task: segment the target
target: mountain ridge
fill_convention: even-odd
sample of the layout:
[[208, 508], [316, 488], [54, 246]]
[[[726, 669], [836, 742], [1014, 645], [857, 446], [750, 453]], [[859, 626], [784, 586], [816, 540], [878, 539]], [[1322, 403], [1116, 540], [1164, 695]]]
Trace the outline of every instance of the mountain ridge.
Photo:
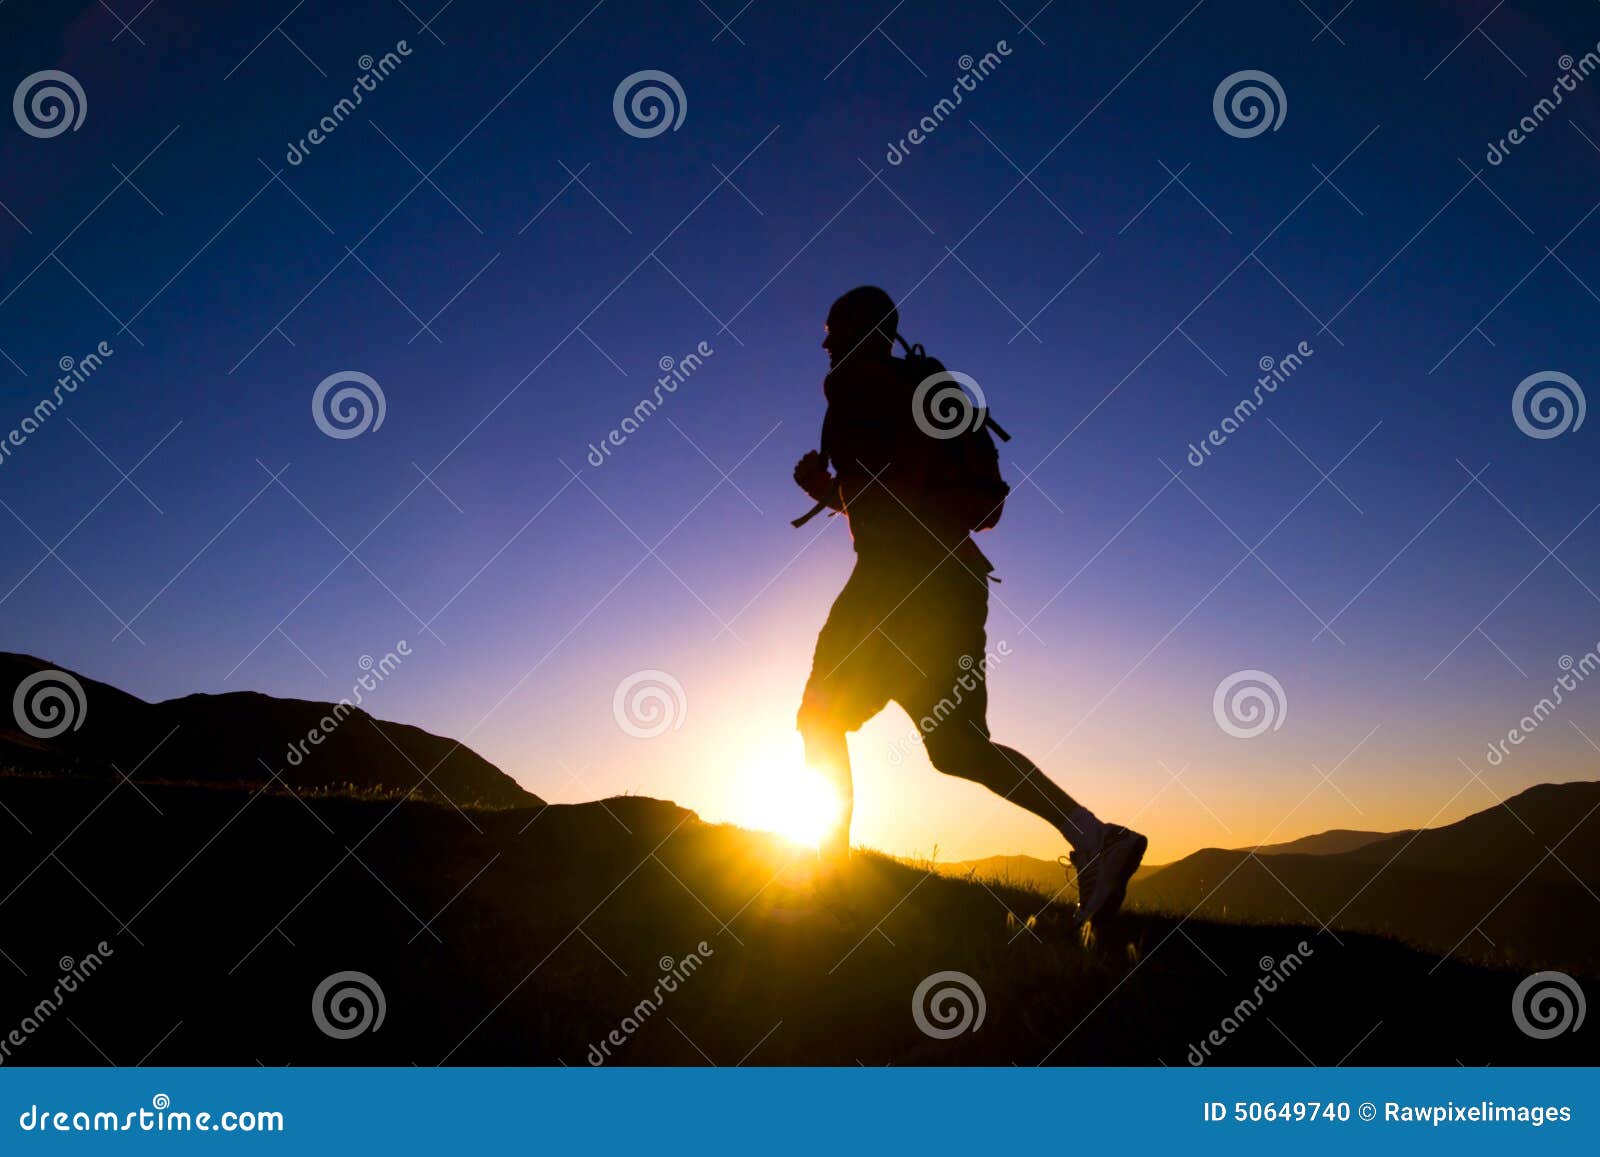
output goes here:
[[259, 785], [280, 782], [299, 791], [347, 786], [356, 791], [415, 794], [460, 805], [533, 806], [544, 802], [466, 745], [407, 723], [381, 720], [357, 704], [271, 696], [257, 691], [197, 692], [154, 702], [34, 656], [0, 651], [0, 690], [11, 693], [12, 713], [0, 715], [0, 762], [28, 771], [67, 771], [93, 776]]
[[1600, 880], [1600, 781], [1582, 780], [1536, 785], [1450, 824], [1390, 835], [1338, 854], [1259, 854], [1251, 850], [1202, 849], [1133, 882], [1128, 901], [1142, 910], [1186, 912], [1205, 917], [1262, 923], [1308, 920], [1334, 928], [1390, 934], [1432, 951], [1519, 964], [1554, 960], [1591, 973], [1600, 971], [1600, 924], [1588, 919], [1549, 919], [1549, 913], [1587, 913]]

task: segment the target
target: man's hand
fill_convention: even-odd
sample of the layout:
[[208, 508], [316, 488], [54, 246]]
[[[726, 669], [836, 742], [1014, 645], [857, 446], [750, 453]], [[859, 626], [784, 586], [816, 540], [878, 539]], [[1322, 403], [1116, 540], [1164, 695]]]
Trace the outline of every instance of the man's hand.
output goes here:
[[793, 476], [798, 486], [814, 500], [827, 503], [831, 499], [834, 488], [834, 481], [821, 454], [814, 450], [807, 453], [796, 463]]

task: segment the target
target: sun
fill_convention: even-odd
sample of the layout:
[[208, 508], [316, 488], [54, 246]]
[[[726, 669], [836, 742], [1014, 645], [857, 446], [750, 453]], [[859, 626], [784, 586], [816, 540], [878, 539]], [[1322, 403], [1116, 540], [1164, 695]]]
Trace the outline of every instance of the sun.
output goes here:
[[769, 745], [744, 763], [738, 774], [738, 792], [741, 802], [735, 821], [749, 828], [769, 831], [804, 847], [817, 848], [841, 820], [842, 804], [837, 792], [824, 777], [805, 764], [802, 743], [797, 735]]

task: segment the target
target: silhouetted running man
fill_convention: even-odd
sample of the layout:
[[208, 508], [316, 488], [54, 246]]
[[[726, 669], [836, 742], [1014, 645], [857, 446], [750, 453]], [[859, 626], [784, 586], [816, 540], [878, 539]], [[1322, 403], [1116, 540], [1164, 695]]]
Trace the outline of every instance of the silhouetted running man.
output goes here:
[[927, 754], [937, 770], [977, 782], [1046, 820], [1066, 837], [1079, 887], [1078, 921], [1114, 915], [1148, 844], [1145, 836], [1098, 819], [1019, 752], [990, 739], [984, 674], [988, 583], [993, 567], [976, 546], [969, 531], [990, 522], [1004, 496], [972, 487], [956, 459], [958, 439], [933, 437], [913, 412], [917, 370], [892, 354], [900, 317], [886, 291], [870, 286], [852, 290], [832, 304], [822, 345], [830, 357], [821, 450], [808, 453], [795, 465], [794, 479], [811, 498], [847, 516], [858, 559], [820, 634], [798, 718], [809, 764], [832, 781], [842, 801], [842, 824], [820, 849], [825, 862], [837, 865], [848, 859], [853, 792], [846, 737], [894, 700], [918, 722]]

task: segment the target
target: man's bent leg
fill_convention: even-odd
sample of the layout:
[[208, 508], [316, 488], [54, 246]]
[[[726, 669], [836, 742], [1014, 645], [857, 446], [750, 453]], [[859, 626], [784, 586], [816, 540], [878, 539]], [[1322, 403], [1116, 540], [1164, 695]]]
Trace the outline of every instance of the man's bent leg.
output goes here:
[[807, 764], [831, 785], [839, 800], [839, 816], [837, 826], [819, 843], [819, 857], [826, 862], [841, 863], [848, 859], [850, 830], [853, 810], [853, 785], [845, 730], [829, 725], [809, 724], [802, 731]]

